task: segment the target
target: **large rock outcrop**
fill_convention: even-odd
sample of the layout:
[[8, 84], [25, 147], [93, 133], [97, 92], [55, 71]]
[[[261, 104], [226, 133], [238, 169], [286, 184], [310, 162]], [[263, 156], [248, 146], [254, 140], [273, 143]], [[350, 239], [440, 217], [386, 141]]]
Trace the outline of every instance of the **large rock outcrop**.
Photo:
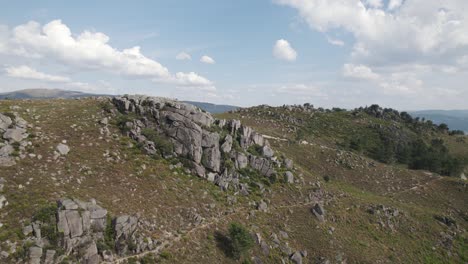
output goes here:
[[15, 158], [14, 156], [22, 157], [26, 156], [22, 153], [28, 145], [27, 139], [29, 135], [27, 132], [28, 123], [22, 118], [16, 114], [12, 115], [0, 114], [0, 167], [12, 166], [16, 164]]
[[33, 245], [29, 248], [29, 263], [61, 263], [66, 259], [72, 257], [81, 263], [92, 264], [100, 263], [104, 259], [112, 259], [114, 254], [122, 256], [138, 253], [155, 248], [156, 244], [143, 237], [139, 231], [139, 219], [135, 216], [124, 215], [111, 218], [107, 210], [98, 205], [94, 199], [89, 202], [72, 199], [62, 199], [57, 202], [57, 211], [51, 213], [42, 220], [37, 220], [23, 228], [23, 233], [26, 237], [25, 244]]
[[[159, 153], [163, 156], [176, 156], [188, 160], [193, 173], [215, 183], [225, 190], [231, 187], [236, 190], [240, 188], [240, 179], [248, 175], [242, 175], [241, 170], [250, 167], [266, 177], [271, 177], [276, 175], [275, 167], [282, 165], [275, 156], [275, 152], [271, 149], [267, 140], [261, 135], [248, 126], [242, 125], [239, 120], [217, 120], [208, 113], [190, 104], [164, 98], [143, 96], [131, 96], [127, 95], [122, 97], [116, 97], [111, 100], [123, 116], [133, 116], [133, 120], [127, 120], [125, 125], [128, 135], [143, 145], [148, 154], [155, 154]], [[169, 140], [173, 147], [171, 154], [157, 149], [161, 142], [154, 142], [152, 137], [148, 135], [148, 130], [162, 138]], [[248, 151], [252, 147], [259, 151]]]

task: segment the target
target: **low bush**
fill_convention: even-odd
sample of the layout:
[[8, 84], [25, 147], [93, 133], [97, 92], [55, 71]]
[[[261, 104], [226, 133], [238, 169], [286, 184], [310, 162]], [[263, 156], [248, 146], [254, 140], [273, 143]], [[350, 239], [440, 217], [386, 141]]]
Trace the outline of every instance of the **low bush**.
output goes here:
[[232, 257], [236, 259], [239, 259], [247, 253], [252, 247], [254, 243], [253, 239], [248, 230], [241, 224], [235, 222], [230, 224], [228, 232]]

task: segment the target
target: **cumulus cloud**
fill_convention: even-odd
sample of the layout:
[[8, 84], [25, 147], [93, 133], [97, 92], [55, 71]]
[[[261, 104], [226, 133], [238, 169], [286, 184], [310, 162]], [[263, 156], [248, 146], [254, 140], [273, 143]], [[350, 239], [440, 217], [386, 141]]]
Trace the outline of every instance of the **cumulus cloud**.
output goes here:
[[401, 98], [405, 98], [412, 104], [428, 102], [438, 105], [446, 104], [446, 107], [452, 107], [453, 102], [458, 102], [458, 107], [462, 105], [460, 97], [448, 92], [444, 96], [446, 102], [440, 103], [441, 87], [448, 87], [465, 95], [466, 74], [468, 70], [468, 46], [468, 0], [391, 0], [387, 1], [363, 0], [272, 0], [278, 4], [296, 9], [301, 19], [314, 31], [323, 33], [331, 44], [337, 44], [329, 36], [339, 34], [352, 36], [352, 49], [342, 69], [342, 75], [346, 78], [339, 81], [374, 94], [378, 98], [394, 98], [392, 104], [403, 105]]
[[109, 92], [114, 91], [113, 87], [109, 84], [100, 80], [98, 84], [92, 84], [84, 82], [80, 82], [74, 81], [68, 77], [64, 76], [54, 75], [41, 72], [35, 69], [25, 65], [20, 66], [10, 66], [5, 68], [4, 71], [5, 75], [11, 78], [40, 81], [56, 85], [59, 84], [61, 88], [67, 88], [76, 90], [87, 91], [105, 91]]
[[331, 37], [327, 37], [327, 39], [328, 43], [329, 43], [336, 46], [344, 46], [345, 44], [342, 40], [330, 38]]
[[383, 7], [383, 1], [381, 0], [366, 0], [365, 3], [369, 6], [373, 8], [379, 8]]
[[[64, 65], [79, 69], [83, 69], [105, 71], [115, 74], [136, 78], [148, 78], [159, 82], [189, 85], [192, 80], [194, 81], [193, 85], [198, 86], [202, 83], [207, 82], [207, 79], [194, 73], [173, 74], [165, 67], [158, 62], [142, 54], [140, 47], [136, 46], [128, 49], [119, 50], [111, 46], [109, 43], [110, 38], [105, 34], [98, 32], [85, 31], [79, 34], [73, 34], [67, 25], [63, 24], [61, 20], [54, 20], [41, 27], [39, 23], [32, 21], [15, 27], [8, 38], [6, 43], [0, 37], [1, 45], [0, 52], [31, 58], [42, 59], [52, 59]], [[192, 76], [188, 79], [186, 76]]]
[[391, 10], [397, 9], [399, 7], [403, 4], [403, 0], [390, 0], [388, 5], [388, 9]]
[[379, 74], [374, 73], [372, 69], [367, 66], [363, 65], [345, 64], [343, 67], [343, 75], [346, 77], [369, 80], [376, 80], [380, 78]]
[[312, 97], [325, 97], [326, 95], [322, 90], [320, 87], [314, 85], [298, 83], [293, 83], [295, 84], [288, 84], [280, 85], [276, 90], [276, 92], [284, 94], [287, 94], [295, 96], [305, 96], [309, 98]]
[[70, 82], [70, 78], [56, 75], [52, 75], [40, 72], [28, 66], [22, 65], [24, 66], [12, 67], [14, 66], [5, 68], [5, 72], [7, 76], [14, 78], [33, 80], [45, 81], [48, 82]]
[[[417, 76], [422, 73], [435, 70], [423, 65], [414, 65], [402, 67], [395, 67], [392, 69], [384, 69], [388, 72], [380, 72], [378, 73], [368, 66], [364, 65], [345, 64], [343, 67], [343, 76], [359, 80], [368, 82], [381, 90], [384, 94], [393, 95], [405, 95], [414, 94], [422, 90], [424, 82]], [[442, 71], [445, 69], [441, 68], [438, 70]]]
[[185, 52], [182, 52], [176, 55], [176, 57], [177, 60], [190, 60], [192, 59], [190, 54], [189, 54]]
[[342, 30], [350, 33], [354, 36], [356, 41], [353, 54], [356, 59], [366, 59], [373, 62], [404, 60], [431, 58], [438, 59], [445, 59], [458, 50], [468, 47], [468, 23], [466, 13], [468, 9], [468, 1], [462, 0], [449, 0], [445, 1], [425, 0], [390, 1], [389, 9], [396, 9], [391, 12], [387, 10], [368, 6], [359, 0], [344, 1], [340, 0], [275, 0], [279, 4], [289, 6], [297, 9], [300, 15], [312, 29], [325, 33], [334, 30]]
[[208, 64], [213, 64], [217, 63], [215, 61], [212, 57], [205, 55], [200, 58], [200, 62]]
[[295, 61], [297, 57], [297, 52], [293, 49], [288, 41], [283, 39], [279, 39], [281, 40], [277, 40], [273, 48], [273, 55], [278, 59], [279, 59], [287, 61]]
[[175, 77], [175, 81], [177, 85], [182, 86], [188, 86], [192, 87], [192, 86], [205, 88], [204, 89], [204, 90], [215, 91], [216, 89], [211, 81], [193, 72], [188, 73], [178, 72]]

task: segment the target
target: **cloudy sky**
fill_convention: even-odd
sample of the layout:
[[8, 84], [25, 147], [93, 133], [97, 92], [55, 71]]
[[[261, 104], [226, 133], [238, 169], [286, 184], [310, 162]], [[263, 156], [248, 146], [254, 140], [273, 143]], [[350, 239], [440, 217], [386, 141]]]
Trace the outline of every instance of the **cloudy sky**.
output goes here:
[[427, 109], [468, 109], [468, 0], [243, 0], [89, 1], [18, 1], [2, 1], [0, 12], [0, 92], [29, 88], [58, 88], [108, 94], [145, 94], [244, 106], [263, 104], [277, 105], [309, 102], [317, 106], [350, 108], [374, 103], [404, 110]]

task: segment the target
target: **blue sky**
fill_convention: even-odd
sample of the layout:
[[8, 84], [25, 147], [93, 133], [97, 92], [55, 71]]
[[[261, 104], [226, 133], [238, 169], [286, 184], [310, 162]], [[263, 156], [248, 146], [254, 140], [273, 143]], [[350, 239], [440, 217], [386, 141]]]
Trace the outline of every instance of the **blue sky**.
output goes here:
[[114, 94], [135, 93], [245, 106], [261, 104], [282, 105], [308, 102], [318, 106], [337, 106], [349, 108], [375, 103], [400, 109], [455, 109], [468, 108], [468, 76], [468, 3], [463, 0], [447, 0], [442, 4], [435, 0], [327, 0], [262, 0], [218, 1], [173, 0], [169, 1], [40, 1], [3, 1], [0, 16], [0, 92], [29, 88], [57, 88]]

